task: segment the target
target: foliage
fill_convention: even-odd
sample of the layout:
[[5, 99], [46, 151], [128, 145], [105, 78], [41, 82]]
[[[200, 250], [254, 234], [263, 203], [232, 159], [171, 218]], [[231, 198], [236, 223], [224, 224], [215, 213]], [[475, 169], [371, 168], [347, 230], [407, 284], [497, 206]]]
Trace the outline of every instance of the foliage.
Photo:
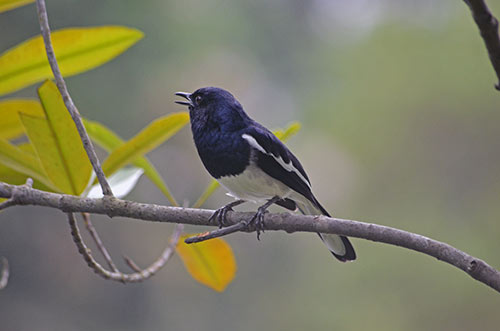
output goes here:
[[[93, 197], [103, 196], [100, 187], [96, 182], [91, 166], [74, 123], [55, 84], [47, 79], [38, 89], [39, 101], [30, 99], [8, 99], [0, 101], [0, 181], [15, 184], [24, 183], [29, 176], [33, 179], [35, 187], [48, 191]], [[169, 139], [185, 126], [190, 119], [186, 111], [159, 117], [126, 142], [110, 129], [98, 122], [82, 119], [92, 141], [110, 153], [102, 165], [104, 171], [116, 196], [121, 197], [129, 193], [143, 173], [159, 188], [173, 206], [178, 204], [161, 176], [145, 155]], [[61, 29], [52, 34], [55, 51], [63, 76], [70, 76], [90, 70], [116, 57], [144, 36], [139, 30], [118, 26]], [[223, 239], [218, 238], [201, 244], [188, 245], [181, 241], [176, 249], [193, 278], [217, 291], [223, 291], [235, 276], [236, 265], [231, 248]], [[38, 82], [52, 77], [41, 36], [37, 36], [18, 45], [0, 55], [0, 95], [10, 93]], [[284, 130], [279, 130], [275, 133], [284, 140], [295, 133], [301, 128], [296, 122]], [[219, 185], [214, 181], [196, 202], [195, 207], [200, 207]], [[27, 1], [2, 1], [0, 5], [0, 11], [9, 5], [22, 5]], [[28, 142], [18, 143], [26, 135]]]
[[34, 0], [0, 0], [0, 13], [6, 11], [17, 8], [18, 7], [23, 6], [30, 3], [34, 2]]
[[193, 234], [187, 234], [182, 236], [177, 246], [177, 250], [186, 268], [191, 273], [192, 277], [201, 283], [210, 287], [219, 292], [223, 291], [232, 280], [236, 272], [236, 265], [233, 253], [230, 247], [225, 241], [218, 238], [194, 244], [185, 244], [184, 240], [189, 237], [193, 236]]
[[[69, 76], [84, 72], [99, 66], [114, 58], [136, 43], [144, 35], [139, 30], [118, 26], [103, 26], [88, 28], [68, 28], [55, 31], [52, 35], [52, 41], [61, 71], [64, 76]], [[45, 52], [42, 36], [37, 36], [22, 43], [3, 53], [0, 57], [0, 95], [13, 92], [52, 76], [48, 61]]]

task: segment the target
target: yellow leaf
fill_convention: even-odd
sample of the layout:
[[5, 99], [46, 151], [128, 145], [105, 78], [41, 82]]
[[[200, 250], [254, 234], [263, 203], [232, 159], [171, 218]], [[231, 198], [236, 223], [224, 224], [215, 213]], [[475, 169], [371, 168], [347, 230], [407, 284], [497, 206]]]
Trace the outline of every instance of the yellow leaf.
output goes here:
[[4, 182], [10, 184], [16, 185], [20, 185], [25, 184], [28, 177], [34, 178], [33, 186], [34, 188], [46, 191], [53, 191], [52, 189], [42, 184], [39, 180], [8, 167], [0, 163], [0, 182]]
[[23, 151], [18, 147], [6, 141], [7, 140], [0, 139], [0, 163], [10, 168], [34, 177], [43, 176], [44, 172], [38, 160], [32, 155], [28, 153]]
[[1, 164], [13, 170], [24, 174], [34, 179], [39, 181], [53, 190], [58, 191], [54, 184], [50, 181], [42, 167], [38, 158], [32, 154], [17, 146], [11, 144], [7, 141], [3, 139], [0, 139], [0, 164]]
[[[105, 26], [101, 27], [81, 28], [69, 28], [56, 31], [52, 33], [52, 40], [56, 56], [63, 76], [71, 76], [94, 68], [116, 57], [134, 44], [143, 37], [143, 33], [135, 29], [118, 26]], [[48, 63], [44, 45], [41, 36], [37, 36], [14, 47], [0, 55], [0, 95], [12, 92], [53, 76]]]
[[278, 138], [284, 142], [285, 142], [299, 131], [302, 125], [298, 122], [292, 122], [284, 131], [282, 130], [278, 130], [274, 131], [274, 133]]
[[[104, 125], [100, 123], [84, 119], [84, 124], [90, 137], [94, 142], [109, 152], [123, 145], [124, 141], [115, 133]], [[133, 161], [134, 165], [144, 170], [144, 174], [160, 189], [173, 206], [178, 206], [178, 204], [160, 175], [154, 166], [146, 157], [140, 156]]]
[[189, 116], [187, 112], [178, 112], [162, 117], [154, 121], [135, 136], [114, 150], [103, 163], [102, 167], [106, 175], [110, 175], [122, 167], [133, 161], [139, 156], [141, 156], [147, 153], [168, 139], [180, 130], [183, 126], [187, 124], [189, 120]]
[[21, 122], [18, 113], [21, 111], [26, 114], [43, 117], [44, 115], [43, 110], [39, 102], [35, 100], [25, 99], [9, 99], [11, 100], [0, 101], [0, 138], [6, 139], [8, 140], [18, 138], [24, 134], [24, 127]]
[[21, 150], [34, 156], [36, 156], [36, 152], [34, 147], [33, 146], [30, 142], [24, 142], [26, 143], [17, 144], [17, 147]]
[[236, 262], [231, 248], [224, 240], [217, 238], [198, 243], [190, 244], [183, 243], [186, 238], [193, 236], [193, 234], [186, 234], [181, 237], [177, 245], [176, 249], [184, 264], [187, 270], [195, 280], [217, 291], [222, 292], [233, 279], [236, 272]]
[[92, 172], [92, 168], [74, 123], [69, 113], [66, 108], [57, 88], [54, 83], [50, 81], [46, 81], [38, 90], [39, 95], [45, 113], [45, 117], [39, 117], [20, 113], [21, 120], [26, 130], [26, 132], [37, 154], [48, 177], [61, 191], [68, 194], [79, 195], [82, 193], [88, 184]]
[[14, 9], [21, 6], [34, 2], [34, 0], [0, 0], [0, 13], [3, 12]]
[[15, 171], [15, 170], [0, 163], [0, 181], [3, 182], [10, 184], [17, 185], [21, 185], [25, 183], [28, 176], [22, 173]]

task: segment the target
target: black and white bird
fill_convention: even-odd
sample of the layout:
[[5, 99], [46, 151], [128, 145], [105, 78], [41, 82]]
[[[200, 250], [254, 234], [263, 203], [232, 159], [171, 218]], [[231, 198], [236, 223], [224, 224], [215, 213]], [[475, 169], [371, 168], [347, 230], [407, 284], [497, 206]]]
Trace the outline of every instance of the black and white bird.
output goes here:
[[[310, 181], [301, 164], [288, 148], [270, 131], [249, 117], [231, 93], [220, 88], [212, 87], [203, 87], [192, 93], [179, 92], [175, 94], [182, 97], [187, 101], [175, 101], [179, 104], [188, 106], [193, 136], [198, 153], [207, 171], [237, 200], [217, 210], [212, 217], [218, 219], [220, 224], [224, 221], [225, 213], [233, 207], [247, 201], [264, 204], [260, 207], [254, 218], [258, 233], [266, 209], [274, 203], [290, 210], [299, 209], [302, 213], [312, 215], [329, 215], [312, 193]], [[356, 254], [347, 237], [330, 234], [318, 234], [334, 256], [342, 262], [356, 259]]]

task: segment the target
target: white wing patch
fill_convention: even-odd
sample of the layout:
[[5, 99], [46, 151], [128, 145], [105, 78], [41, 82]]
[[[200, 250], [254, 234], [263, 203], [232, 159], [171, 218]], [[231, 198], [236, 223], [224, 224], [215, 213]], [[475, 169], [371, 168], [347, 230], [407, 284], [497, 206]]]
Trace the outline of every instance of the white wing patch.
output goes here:
[[257, 142], [255, 138], [248, 134], [243, 134], [242, 137], [244, 139], [254, 148], [265, 154], [273, 157], [280, 166], [284, 169], [289, 172], [294, 172], [311, 190], [311, 185], [298, 169], [293, 166], [291, 158], [288, 163], [285, 163], [282, 157], [277, 157], [273, 154], [268, 152]]

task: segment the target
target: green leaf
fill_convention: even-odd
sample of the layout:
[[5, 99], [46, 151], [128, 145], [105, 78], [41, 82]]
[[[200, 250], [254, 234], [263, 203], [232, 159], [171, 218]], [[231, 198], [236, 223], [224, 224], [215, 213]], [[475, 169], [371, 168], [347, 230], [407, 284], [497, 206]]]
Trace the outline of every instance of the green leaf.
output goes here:
[[30, 3], [34, 2], [34, 0], [0, 0], [0, 13], [3, 12], [14, 9], [18, 7], [23, 6]]
[[[124, 144], [124, 140], [111, 130], [100, 123], [84, 119], [84, 124], [91, 139], [97, 144], [107, 151], [111, 152]], [[134, 165], [144, 170], [144, 174], [155, 184], [166, 197], [173, 206], [178, 206], [178, 204], [160, 175], [154, 166], [145, 156], [141, 156], [136, 158], [133, 162]]]
[[[97, 67], [114, 58], [125, 51], [143, 37], [143, 33], [135, 29], [118, 26], [104, 26], [100, 27], [80, 28], [68, 28], [52, 32], [52, 40], [57, 60], [63, 76], [68, 77]], [[0, 95], [12, 92], [48, 78], [53, 77], [47, 58], [43, 41], [41, 36], [37, 36], [22, 43], [6, 51], [0, 55]]]
[[13, 169], [2, 164], [0, 164], [0, 181], [2, 182], [11, 184], [16, 185], [21, 185], [25, 183], [28, 176], [27, 175], [20, 172], [18, 172]]
[[69, 194], [78, 195], [82, 193], [88, 184], [92, 171], [92, 167], [89, 161], [78, 133], [75, 125], [70, 115], [65, 106], [61, 96], [57, 88], [54, 83], [50, 81], [46, 81], [38, 90], [39, 95], [46, 117], [39, 117], [20, 113], [21, 119], [30, 140], [35, 149], [45, 171], [52, 182], [63, 192]]
[[106, 175], [110, 175], [122, 167], [133, 161], [138, 157], [147, 153], [168, 139], [180, 130], [183, 126], [187, 124], [189, 120], [189, 116], [187, 112], [182, 112], [178, 113], [174, 113], [160, 118], [151, 123], [135, 136], [125, 143], [114, 150], [103, 163], [103, 169]]
[[37, 100], [23, 99], [9, 99], [11, 100], [0, 101], [0, 138], [6, 139], [8, 140], [18, 138], [24, 134], [24, 127], [21, 122], [18, 113], [21, 111], [26, 114], [42, 117], [45, 115], [40, 104]]
[[[28, 177], [32, 178], [34, 180], [33, 185], [34, 188], [46, 191], [53, 191], [52, 189], [42, 184], [39, 180], [27, 175], [17, 171], [2, 164], [0, 164], [0, 182], [4, 182], [10, 184], [16, 185], [20, 185], [25, 184]], [[48, 178], [45, 179], [48, 181]]]
[[[0, 139], [0, 164], [15, 171], [16, 172], [24, 174], [34, 179], [39, 181], [53, 190], [59, 191], [50, 180], [43, 169], [38, 158], [31, 153], [27, 152], [3, 139]], [[11, 173], [5, 175], [7, 179], [4, 181], [15, 184], [15, 182], [11, 182], [7, 180], [9, 176], [14, 175]]]
[[[296, 122], [292, 122], [285, 130], [279, 129], [272, 131], [278, 138], [284, 142], [294, 135], [299, 131], [301, 127], [300, 123]], [[217, 189], [220, 185], [216, 180], [212, 180], [209, 185], [198, 199], [193, 206], [193, 208], [200, 208], [206, 201]]]
[[34, 156], [36, 156], [36, 152], [34, 147], [33, 146], [30, 142], [26, 142], [26, 143], [17, 144], [16, 146], [21, 149], [21, 150]]

